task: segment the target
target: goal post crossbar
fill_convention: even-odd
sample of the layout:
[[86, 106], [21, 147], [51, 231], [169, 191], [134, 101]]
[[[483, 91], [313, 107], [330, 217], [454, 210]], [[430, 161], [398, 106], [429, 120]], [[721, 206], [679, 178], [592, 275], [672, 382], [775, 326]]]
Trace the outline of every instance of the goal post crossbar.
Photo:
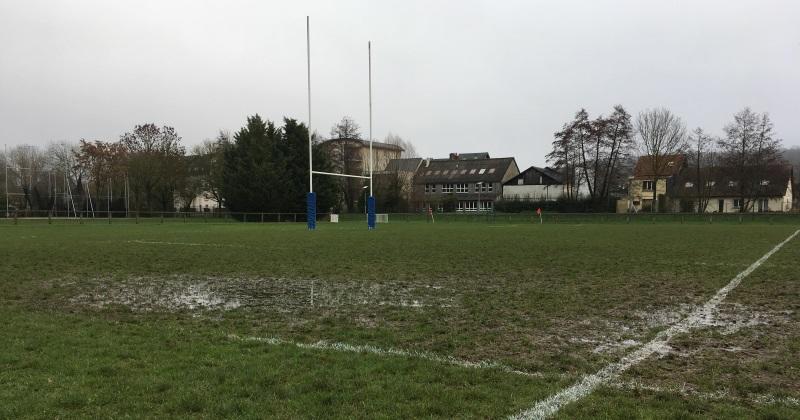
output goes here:
[[347, 174], [333, 173], [329, 172], [315, 171], [312, 170], [311, 173], [314, 174], [345, 177], [354, 178], [367, 179], [371, 179], [371, 177], [369, 176], [363, 176]]

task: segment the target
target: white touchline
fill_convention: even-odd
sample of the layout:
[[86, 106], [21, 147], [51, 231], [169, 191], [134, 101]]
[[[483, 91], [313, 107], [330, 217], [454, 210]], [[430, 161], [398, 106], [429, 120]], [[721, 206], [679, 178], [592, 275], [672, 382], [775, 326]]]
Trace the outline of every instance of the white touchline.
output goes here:
[[678, 334], [683, 333], [702, 325], [704, 320], [709, 319], [715, 309], [740, 282], [760, 266], [769, 258], [800, 233], [799, 229], [784, 240], [743, 271], [738, 274], [725, 286], [703, 305], [697, 308], [684, 319], [657, 334], [655, 338], [630, 354], [626, 355], [618, 362], [606, 366], [594, 374], [584, 376], [579, 382], [545, 399], [538, 402], [532, 407], [510, 417], [514, 419], [543, 419], [551, 416], [558, 412], [564, 405], [574, 402], [588, 395], [598, 386], [618, 377], [622, 372], [639, 363], [660, 350], [665, 349], [669, 340]]
[[362, 353], [386, 356], [391, 356], [415, 358], [472, 369], [494, 369], [507, 373], [531, 377], [541, 377], [541, 373], [524, 372], [494, 361], [470, 361], [423, 351], [407, 350], [392, 348], [381, 348], [369, 345], [356, 345], [338, 342], [319, 341], [312, 343], [293, 342], [271, 337], [241, 337], [232, 334], [227, 337], [236, 340], [260, 342], [272, 345], [285, 345], [294, 346], [303, 349], [324, 350], [355, 353]]

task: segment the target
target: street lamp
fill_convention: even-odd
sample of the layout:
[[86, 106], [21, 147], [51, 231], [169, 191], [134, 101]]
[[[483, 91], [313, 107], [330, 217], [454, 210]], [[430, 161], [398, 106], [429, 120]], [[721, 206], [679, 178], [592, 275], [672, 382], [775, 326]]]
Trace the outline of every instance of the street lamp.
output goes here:
[[364, 192], [364, 214], [367, 214], [367, 190], [369, 186], [367, 185], [366, 185], [362, 187], [362, 189]]
[[481, 188], [482, 187], [484, 183], [481, 181], [475, 184], [478, 192], [477, 211], [480, 212], [481, 210], [481, 202], [480, 198]]

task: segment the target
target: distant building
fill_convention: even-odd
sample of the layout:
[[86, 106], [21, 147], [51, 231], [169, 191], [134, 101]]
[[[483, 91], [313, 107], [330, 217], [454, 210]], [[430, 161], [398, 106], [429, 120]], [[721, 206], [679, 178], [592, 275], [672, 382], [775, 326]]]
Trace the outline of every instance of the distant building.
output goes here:
[[[321, 147], [326, 151], [330, 158], [336, 172], [358, 175], [368, 175], [369, 171], [369, 159], [370, 141], [359, 139], [349, 139], [341, 138], [327, 140], [322, 142]], [[387, 164], [393, 159], [399, 159], [404, 149], [397, 145], [380, 142], [372, 142], [373, 156], [373, 172], [381, 171], [385, 169]]]
[[488, 153], [480, 154], [459, 154], [451, 154], [449, 159], [425, 159], [416, 172], [413, 183], [413, 200], [415, 209], [423, 211], [428, 208], [438, 211], [458, 211], [462, 212], [481, 211], [492, 211], [496, 200], [502, 195], [502, 184], [519, 173], [519, 169], [514, 158], [489, 158]]
[[742, 186], [733, 169], [723, 167], [703, 168], [700, 178], [704, 185], [696, 185], [698, 179], [697, 174], [690, 171], [684, 171], [675, 178], [668, 195], [671, 201], [670, 210], [696, 212], [699, 205], [705, 203], [705, 213], [757, 212], [787, 212], [792, 209], [793, 193], [793, 169], [791, 165], [775, 165], [765, 168], [763, 175], [752, 180], [753, 185], [746, 188], [746, 196], [752, 200], [748, 203], [742, 199]]
[[557, 170], [547, 167], [538, 167], [532, 166], [508, 180], [503, 185], [502, 195], [504, 200], [545, 201], [551, 201], [559, 199], [565, 194], [566, 188], [563, 181], [563, 177]]
[[643, 156], [639, 158], [634, 169], [634, 173], [629, 181], [628, 196], [617, 201], [617, 212], [628, 212], [651, 211], [656, 196], [662, 209], [666, 211], [668, 202], [667, 195], [668, 187], [676, 176], [687, 166], [686, 156], [682, 154], [675, 154], [660, 157], [660, 162], [654, 165], [652, 156]]
[[[327, 140], [321, 143], [321, 147], [328, 155], [331, 161], [333, 172], [353, 175], [368, 176], [370, 168], [370, 142], [366, 140], [341, 138]], [[367, 181], [355, 178], [340, 178], [340, 194], [338, 207], [342, 211], [356, 212], [361, 210], [359, 203], [363, 196], [362, 190]], [[397, 145], [380, 142], [372, 142], [373, 158], [372, 156], [373, 174], [383, 171], [392, 159], [399, 159], [404, 149]]]

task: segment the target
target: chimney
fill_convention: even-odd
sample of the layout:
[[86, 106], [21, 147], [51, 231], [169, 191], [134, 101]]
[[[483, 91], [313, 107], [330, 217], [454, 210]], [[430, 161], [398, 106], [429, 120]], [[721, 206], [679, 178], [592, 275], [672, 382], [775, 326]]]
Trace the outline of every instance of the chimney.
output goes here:
[[459, 160], [459, 154], [457, 153], [450, 153], [449, 157], [451, 161], [452, 160]]

